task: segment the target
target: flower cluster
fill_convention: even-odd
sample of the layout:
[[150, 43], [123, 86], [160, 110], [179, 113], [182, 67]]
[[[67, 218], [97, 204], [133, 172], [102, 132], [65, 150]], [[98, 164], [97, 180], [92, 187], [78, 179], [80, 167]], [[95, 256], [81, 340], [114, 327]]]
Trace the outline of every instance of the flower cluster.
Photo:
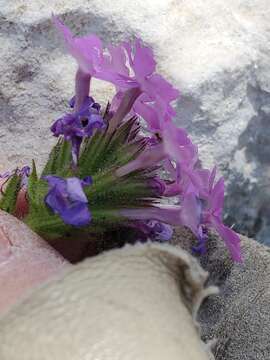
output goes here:
[[[100, 105], [94, 102], [93, 98], [86, 96], [83, 100], [79, 110], [67, 114], [55, 121], [51, 127], [51, 131], [53, 132], [56, 137], [63, 135], [65, 139], [71, 141], [72, 145], [72, 157], [74, 164], [77, 164], [78, 159], [79, 155], [79, 151], [83, 138], [92, 136], [94, 129], [102, 129], [105, 125], [102, 117], [100, 114]], [[73, 97], [70, 101], [70, 107], [74, 109], [75, 105], [75, 98]]]
[[[195, 251], [204, 252], [209, 228], [215, 229], [223, 239], [235, 261], [241, 261], [240, 244], [239, 236], [230, 228], [223, 224], [222, 215], [224, 196], [224, 178], [216, 179], [216, 168], [210, 170], [203, 168], [199, 159], [197, 146], [193, 143], [185, 130], [174, 123], [173, 118], [176, 114], [172, 104], [179, 96], [179, 92], [169, 82], [156, 72], [156, 64], [152, 50], [137, 39], [133, 42], [122, 42], [116, 46], [110, 45], [105, 47], [96, 35], [77, 37], [54, 15], [53, 21], [61, 36], [68, 52], [77, 61], [77, 70], [75, 80], [75, 95], [70, 102], [71, 111], [55, 121], [50, 128], [54, 136], [62, 138], [71, 144], [71, 160], [62, 154], [57, 157], [56, 165], [49, 162], [47, 169], [51, 169], [51, 173], [46, 172], [42, 179], [50, 187], [45, 196], [45, 205], [66, 224], [77, 227], [93, 226], [100, 230], [103, 226], [126, 221], [125, 225], [135, 230], [139, 239], [154, 238], [161, 241], [167, 241], [172, 235], [172, 226], [187, 226], [196, 236], [199, 241]], [[103, 115], [100, 105], [89, 95], [92, 77], [114, 84], [116, 91], [110, 105]], [[64, 177], [59, 176], [57, 165], [65, 168]], [[32, 189], [32, 208], [36, 209], [36, 196]], [[38, 178], [32, 176], [31, 190]], [[168, 198], [173, 198], [174, 205], [169, 204]], [[42, 194], [43, 188], [42, 182], [39, 189]], [[106, 209], [101, 208], [106, 203]]]
[[[224, 182], [222, 178], [215, 182], [216, 168], [210, 171], [201, 167], [198, 156], [198, 149], [192, 142], [185, 131], [174, 124], [171, 118], [176, 114], [170, 102], [178, 98], [178, 91], [160, 75], [155, 72], [156, 64], [151, 49], [143, 45], [141, 39], [136, 39], [133, 44], [125, 42], [117, 46], [108, 46], [104, 48], [100, 39], [93, 35], [80, 38], [73, 36], [71, 32], [58, 18], [54, 17], [55, 24], [62, 35], [69, 53], [76, 59], [78, 66], [76, 81], [76, 100], [78, 104], [83, 104], [88, 97], [89, 86], [91, 77], [106, 80], [114, 84], [116, 88], [116, 93], [112, 101], [112, 108], [114, 114], [108, 126], [111, 131], [115, 130], [124, 117], [128, 114], [134, 113], [145, 120], [150, 139], [146, 148], [140, 156], [117, 170], [117, 176], [121, 177], [142, 168], [148, 168], [162, 163], [164, 169], [169, 175], [169, 179], [163, 180], [164, 187], [163, 196], [178, 196], [178, 203], [173, 206], [166, 205], [153, 207], [140, 211], [140, 209], [122, 209], [122, 215], [139, 222], [139, 227], [146, 233], [157, 227], [156, 222], [168, 223], [172, 225], [184, 225], [190, 228], [200, 241], [197, 250], [204, 251], [208, 228], [214, 228], [224, 240], [232, 255], [235, 260], [240, 261], [239, 237], [229, 228], [222, 223], [222, 212], [224, 197]], [[156, 224], [151, 227], [149, 231], [149, 224]]]

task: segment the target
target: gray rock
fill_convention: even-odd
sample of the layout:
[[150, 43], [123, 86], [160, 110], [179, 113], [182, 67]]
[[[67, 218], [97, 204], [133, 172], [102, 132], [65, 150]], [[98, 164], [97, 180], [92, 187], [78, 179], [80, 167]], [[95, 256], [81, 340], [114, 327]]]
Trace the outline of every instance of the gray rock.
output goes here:
[[[270, 314], [269, 310], [270, 294], [270, 249], [252, 240], [242, 236], [241, 241], [243, 260], [242, 264], [233, 263], [221, 239], [212, 234], [208, 246], [207, 255], [200, 257], [202, 266], [210, 273], [209, 284], [219, 286], [220, 294], [209, 297], [204, 303], [200, 311], [198, 319], [202, 326], [202, 335], [204, 340], [211, 340], [216, 339], [216, 344], [214, 350], [215, 360], [268, 360], [270, 356], [270, 344], [269, 340], [270, 326]], [[179, 231], [173, 239], [173, 243], [188, 249], [195, 240], [191, 233], [187, 231]]]
[[[151, 1], [139, 0], [131, 2], [120, 0], [112, 2], [108, 0], [83, 1], [73, 0], [52, 0], [49, 5], [42, 0], [27, 2], [2, 0], [0, 9], [1, 47], [0, 64], [1, 68], [0, 113], [1, 118], [0, 133], [0, 168], [21, 164], [37, 157], [39, 166], [44, 162], [48, 149], [55, 140], [49, 136], [48, 125], [67, 109], [66, 103], [73, 93], [74, 62], [64, 53], [50, 20], [51, 12], [61, 15], [63, 20], [78, 34], [94, 32], [103, 38], [105, 42], [117, 41], [137, 35], [142, 37], [146, 43], [152, 46], [157, 57], [160, 72], [170, 79], [183, 95], [176, 105], [178, 113], [177, 122], [186, 127], [199, 146], [204, 164], [211, 167], [215, 162], [227, 179], [228, 191], [226, 205], [227, 223], [235, 223], [238, 231], [253, 236], [265, 243], [270, 242], [270, 159], [270, 104], [270, 28], [269, 21], [270, 9], [268, 0], [214, 0]], [[100, 85], [95, 92], [99, 101], [111, 93], [111, 89]]]

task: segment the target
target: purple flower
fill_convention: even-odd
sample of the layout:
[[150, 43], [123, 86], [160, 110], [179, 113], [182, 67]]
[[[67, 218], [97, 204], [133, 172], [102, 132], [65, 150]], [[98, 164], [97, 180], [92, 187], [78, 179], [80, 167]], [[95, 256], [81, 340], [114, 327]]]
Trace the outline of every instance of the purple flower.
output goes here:
[[[132, 220], [140, 220], [144, 221], [149, 220], [154, 220], [177, 226], [187, 226], [199, 240], [199, 245], [198, 250], [205, 251], [205, 246], [207, 235], [207, 228], [214, 228], [219, 234], [224, 241], [233, 259], [238, 262], [241, 262], [240, 238], [233, 230], [223, 224], [222, 219], [222, 212], [224, 196], [224, 183], [222, 177], [217, 183], [209, 188], [208, 199], [202, 199], [198, 197], [198, 193], [193, 191], [191, 187], [181, 198], [181, 206], [161, 205], [143, 209], [124, 209], [120, 211], [120, 214], [127, 217]], [[209, 180], [212, 180], [210, 175]]]
[[159, 125], [153, 127], [153, 122], [157, 122], [157, 121], [152, 114], [146, 112], [152, 110], [152, 112], [156, 110], [156, 114], [162, 122], [167, 117], [175, 116], [175, 112], [170, 103], [179, 96], [178, 90], [174, 89], [171, 84], [164, 79], [161, 75], [155, 73], [156, 63], [153, 57], [153, 53], [151, 49], [142, 45], [142, 41], [136, 38], [134, 46], [126, 42], [124, 45], [128, 55], [129, 66], [132, 70], [134, 75], [130, 78], [137, 82], [137, 86], [140, 88], [142, 95], [138, 99], [134, 105], [134, 109], [139, 115], [143, 116], [148, 123], [150, 128], [153, 130], [159, 129]]
[[[10, 178], [16, 174], [16, 175], [21, 177], [21, 187], [26, 187], [28, 183], [28, 178], [30, 174], [31, 170], [29, 166], [23, 166], [20, 170], [20, 168], [15, 169], [11, 171], [6, 171], [5, 173], [1, 174], [0, 173], [0, 181], [1, 183], [0, 188], [0, 192], [3, 193], [3, 188], [4, 186]], [[2, 183], [1, 179], [3, 179], [3, 181]]]
[[[55, 136], [62, 135], [72, 143], [72, 150], [73, 162], [77, 163], [82, 138], [92, 136], [94, 128], [103, 128], [104, 124], [100, 112], [100, 107], [89, 95], [91, 77], [111, 82], [116, 88], [116, 94], [112, 101], [111, 111], [112, 117], [108, 126], [108, 134], [112, 133], [123, 120], [127, 114], [137, 114], [146, 120], [148, 128], [155, 136], [149, 139], [146, 148], [137, 158], [116, 170], [116, 176], [121, 177], [139, 169], [151, 168], [163, 164], [166, 174], [171, 178], [165, 181], [156, 178], [149, 183], [158, 196], [179, 196], [179, 206], [155, 206], [144, 209], [125, 209], [120, 211], [121, 215], [126, 216], [135, 221], [141, 228], [141, 233], [145, 233], [149, 238], [153, 233], [167, 234], [168, 230], [164, 224], [181, 225], [188, 226], [199, 239], [198, 251], [205, 251], [205, 246], [208, 228], [215, 228], [225, 242], [235, 260], [240, 262], [241, 258], [238, 235], [222, 223], [222, 211], [224, 199], [224, 183], [222, 178], [215, 184], [216, 168], [211, 172], [201, 167], [198, 155], [198, 149], [189, 138], [185, 130], [177, 127], [171, 120], [175, 113], [171, 103], [178, 98], [179, 93], [172, 85], [156, 72], [156, 63], [151, 49], [143, 45], [141, 39], [136, 39], [134, 44], [125, 42], [116, 46], [109, 45], [106, 50], [97, 36], [74, 37], [69, 29], [57, 18], [53, 17], [55, 25], [62, 35], [68, 52], [74, 57], [78, 64], [76, 77], [75, 98], [70, 102], [75, 111], [55, 121], [51, 128]], [[59, 194], [66, 194], [65, 199], [71, 196], [66, 190], [68, 180], [57, 178], [57, 185], [53, 184], [46, 198], [57, 199], [58, 208], [62, 198]], [[83, 205], [88, 209], [82, 200]], [[82, 193], [82, 183], [80, 183]]]
[[[223, 224], [222, 219], [222, 213], [224, 201], [224, 179], [220, 178], [218, 182], [214, 186], [214, 182], [209, 184], [209, 196], [207, 200], [207, 205], [203, 213], [203, 223], [207, 226], [214, 227], [219, 234], [223, 239], [231, 254], [232, 258], [236, 261], [241, 262], [240, 239], [238, 235], [231, 229]], [[210, 177], [211, 182], [215, 180]]]
[[[151, 137], [148, 141], [148, 145], [142, 154], [133, 161], [117, 170], [117, 176], [123, 176], [131, 172], [141, 168], [145, 168], [157, 165], [159, 163], [164, 160], [168, 163], [168, 162], [174, 161], [179, 169], [180, 163], [182, 168], [188, 172], [188, 169], [193, 166], [197, 159], [197, 147], [194, 146], [189, 138], [185, 130], [177, 127], [173, 122], [169, 121], [162, 124], [162, 128], [158, 135], [161, 140], [152, 141]], [[169, 170], [175, 178], [176, 182], [177, 169], [171, 165]]]
[[171, 121], [164, 121], [158, 134], [164, 147], [164, 151], [168, 157], [176, 162], [181, 164], [181, 166], [193, 166], [196, 162], [198, 158], [198, 151], [196, 146], [192, 143], [185, 130], [177, 126]]
[[16, 174], [16, 175], [24, 177], [29, 177], [31, 170], [29, 166], [24, 166], [20, 169], [21, 168], [17, 168], [11, 171], [6, 171], [5, 173], [1, 174], [0, 175], [0, 179], [4, 179], [9, 178], [14, 175]]
[[53, 16], [53, 21], [55, 26], [61, 35], [63, 39], [68, 52], [73, 56], [82, 72], [89, 74], [92, 76], [99, 70], [102, 59], [102, 43], [100, 39], [95, 35], [91, 35], [80, 37], [76, 37], [72, 34], [71, 30], [67, 27], [55, 16]]
[[142, 240], [147, 240], [149, 239], [161, 241], [161, 242], [170, 240], [173, 234], [173, 230], [171, 226], [167, 224], [154, 220], [149, 220], [145, 221], [138, 221], [133, 224], [134, 228], [138, 231], [137, 237]]
[[143, 208], [133, 208], [127, 209], [129, 208], [119, 210], [119, 215], [129, 218], [131, 220], [143, 220], [141, 221], [150, 220], [154, 220], [165, 223], [173, 225], [181, 225], [179, 215], [181, 210], [181, 206], [171, 205], [156, 205], [151, 207]]
[[[74, 37], [70, 29], [63, 24], [57, 17], [53, 16], [53, 20], [64, 41], [67, 50], [78, 63], [78, 69], [76, 79], [76, 111], [83, 101], [85, 96], [88, 96], [91, 76], [110, 82], [114, 84], [117, 92], [113, 104], [117, 104], [124, 107], [124, 111], [120, 109], [121, 113], [127, 114], [131, 109], [126, 103], [130, 103], [136, 113], [144, 118], [148, 124], [150, 130], [156, 130], [160, 129], [160, 124], [164, 119], [169, 119], [176, 114], [170, 103], [178, 97], [179, 93], [175, 88], [160, 75], [155, 73], [156, 63], [153, 57], [153, 53], [151, 49], [143, 45], [141, 39], [136, 39], [134, 45], [125, 42], [117, 46], [109, 46], [104, 50], [101, 40], [94, 35], [79, 37]], [[129, 102], [125, 94], [126, 90], [131, 100]], [[117, 126], [117, 121], [112, 123]]]
[[166, 156], [162, 144], [153, 145], [149, 144], [149, 145], [135, 160], [131, 161], [117, 170], [116, 173], [117, 176], [120, 177], [124, 176], [130, 173], [139, 169], [149, 168], [150, 167], [154, 166], [163, 160]]
[[56, 28], [60, 34], [63, 40], [68, 53], [75, 59], [78, 65], [78, 69], [76, 75], [76, 80], [75, 89], [76, 97], [75, 112], [79, 109], [85, 99], [89, 94], [91, 77], [95, 77], [104, 80], [114, 82], [119, 76], [118, 74], [125, 74], [124, 70], [125, 66], [124, 62], [122, 58], [124, 55], [124, 49], [110, 46], [110, 56], [104, 53], [102, 42], [96, 35], [89, 35], [81, 37], [75, 37], [69, 28], [62, 23], [56, 16], [53, 16], [53, 21]]
[[200, 200], [194, 193], [191, 192], [187, 194], [182, 198], [181, 207], [181, 209], [179, 215], [179, 224], [186, 226], [197, 236], [199, 237], [199, 232], [200, 234], [199, 228], [201, 223], [202, 215], [202, 203]]
[[194, 188], [198, 187], [199, 181], [199, 175], [194, 171], [196, 164], [198, 161], [198, 148], [192, 142], [184, 129], [178, 127], [171, 121], [164, 121], [158, 134], [161, 140], [167, 159], [165, 163], [165, 168], [170, 174], [175, 183], [174, 190], [178, 187], [181, 193], [185, 193], [192, 184]]
[[192, 247], [192, 250], [196, 253], [202, 254], [206, 254], [206, 245], [208, 238], [208, 231], [206, 227], [200, 226], [199, 228], [198, 235], [198, 245]]
[[208, 183], [206, 187], [208, 190], [208, 196], [200, 198], [197, 192], [191, 192], [185, 195], [181, 203], [181, 208], [179, 220], [182, 225], [188, 226], [198, 238], [199, 242], [199, 247], [203, 251], [207, 235], [207, 228], [214, 228], [224, 241], [233, 259], [238, 262], [241, 262], [240, 238], [233, 230], [223, 224], [222, 218], [222, 214], [224, 199], [224, 181], [222, 177], [214, 186], [214, 178], [216, 171], [215, 167], [212, 173], [208, 172]]
[[156, 176], [149, 181], [149, 185], [153, 191], [154, 191], [156, 196], [162, 196], [164, 193], [166, 186], [164, 181]]
[[[78, 112], [69, 113], [60, 118], [55, 121], [51, 127], [51, 131], [57, 136], [63, 135], [66, 140], [71, 141], [72, 145], [72, 150], [73, 160], [76, 165], [78, 159], [80, 146], [83, 138], [86, 137], [91, 137], [95, 128], [102, 129], [105, 125], [102, 117], [100, 114], [100, 105], [94, 102], [93, 98], [87, 96]], [[71, 108], [74, 108], [75, 102], [75, 98], [72, 98], [70, 102]]]
[[[129, 96], [133, 97], [133, 103], [132, 108], [135, 113], [141, 116], [146, 120], [149, 130], [154, 132], [160, 129], [165, 118], [167, 120], [176, 114], [170, 103], [179, 96], [179, 92], [168, 82], [160, 75], [155, 73], [156, 63], [153, 57], [153, 53], [151, 49], [142, 45], [142, 41], [140, 39], [136, 39], [134, 45], [127, 43], [122, 44], [127, 54], [127, 58], [122, 58], [123, 64], [128, 64], [129, 73], [119, 74], [110, 80], [117, 88], [116, 98], [118, 103], [121, 96], [124, 100], [125, 91], [128, 89], [138, 89], [135, 97], [132, 91]], [[120, 103], [120, 109], [123, 104]]]
[[100, 66], [100, 62], [102, 61], [102, 42], [97, 36], [93, 35], [81, 37], [74, 37], [72, 33], [69, 28], [64, 25], [56, 16], [53, 16], [53, 21], [55, 26], [61, 35], [67, 50], [73, 58], [77, 61], [78, 67], [75, 84], [76, 103], [74, 109], [76, 113], [79, 110], [89, 94], [91, 77], [97, 72]]
[[17, 169], [17, 173], [20, 177], [21, 175], [21, 186], [23, 187], [27, 187], [28, 183], [28, 179], [30, 175], [31, 170], [29, 166], [24, 166], [20, 169]]
[[48, 175], [42, 178], [47, 181], [49, 185], [49, 190], [44, 200], [46, 204], [52, 211], [60, 216], [65, 223], [71, 225], [79, 227], [84, 226], [89, 224], [91, 220], [91, 214], [88, 208], [88, 201], [83, 189], [84, 186], [88, 186], [92, 184], [92, 177], [87, 177], [82, 180], [75, 177], [65, 179], [60, 177]]

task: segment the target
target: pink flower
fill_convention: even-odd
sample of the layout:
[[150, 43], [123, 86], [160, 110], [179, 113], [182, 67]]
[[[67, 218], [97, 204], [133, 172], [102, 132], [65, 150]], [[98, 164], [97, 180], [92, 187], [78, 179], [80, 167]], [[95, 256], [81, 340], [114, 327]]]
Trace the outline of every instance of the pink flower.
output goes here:
[[137, 39], [135, 41], [134, 46], [126, 42], [115, 47], [110, 45], [104, 50], [101, 40], [96, 35], [91, 35], [80, 37], [74, 37], [70, 29], [63, 24], [56, 16], [53, 16], [53, 20], [56, 27], [60, 33], [63, 39], [68, 52], [77, 61], [78, 69], [76, 80], [76, 101], [82, 103], [84, 99], [81, 98], [89, 95], [89, 90], [90, 78], [94, 77], [111, 82], [116, 86], [117, 93], [113, 103], [117, 101], [119, 105], [124, 96], [125, 91], [134, 88], [138, 89], [136, 96], [131, 92], [133, 103], [133, 111], [144, 118], [148, 124], [149, 129], [153, 131], [160, 129], [161, 122], [165, 119], [169, 119], [176, 114], [170, 103], [178, 97], [179, 93], [173, 86], [160, 75], [155, 73], [156, 63], [153, 57], [153, 53], [151, 49], [143, 45], [141, 40]]
[[[163, 165], [166, 175], [171, 177], [165, 180], [155, 179], [150, 186], [161, 196], [179, 196], [179, 206], [154, 206], [150, 208], [138, 209], [123, 209], [120, 214], [133, 220], [144, 221], [153, 221], [175, 225], [186, 225], [198, 237], [201, 251], [204, 247], [208, 228], [214, 228], [224, 240], [235, 261], [241, 261], [239, 236], [222, 223], [222, 213], [224, 198], [224, 182], [222, 178], [215, 183], [216, 169], [210, 171], [201, 167], [198, 155], [198, 148], [194, 145], [184, 129], [178, 127], [173, 123], [172, 118], [176, 114], [171, 103], [179, 97], [179, 92], [166, 80], [160, 75], [156, 73], [156, 63], [151, 49], [143, 45], [141, 39], [135, 39], [134, 44], [125, 42], [115, 46], [109, 45], [105, 49], [100, 39], [94, 35], [79, 37], [74, 37], [72, 33], [55, 15], [53, 20], [64, 41], [67, 50], [79, 65], [76, 76], [74, 113], [69, 116], [68, 120], [76, 119], [89, 95], [91, 76], [114, 84], [116, 91], [110, 110], [112, 115], [108, 123], [107, 136], [111, 135], [128, 114], [136, 114], [140, 116], [146, 121], [148, 130], [152, 133], [150, 138], [145, 139], [145, 149], [138, 157], [116, 170], [116, 176], [122, 177], [139, 169], [149, 169]], [[79, 130], [84, 132], [92, 129], [79, 126]]]
[[[68, 53], [75, 59], [78, 65], [78, 69], [76, 74], [75, 89], [75, 94], [76, 100], [74, 110], [78, 111], [89, 94], [91, 77], [95, 77], [107, 81], [114, 82], [122, 80], [122, 75], [128, 74], [128, 70], [125, 66], [124, 61], [124, 51], [122, 47], [115, 47], [109, 46], [107, 54], [103, 47], [102, 41], [95, 35], [89, 35], [81, 37], [75, 37], [69, 28], [62, 23], [56, 16], [53, 16], [53, 21], [55, 26], [62, 38]], [[124, 81], [128, 81], [128, 77], [124, 77]]]
[[82, 72], [93, 76], [100, 70], [100, 66], [102, 61], [102, 55], [103, 49], [101, 40], [95, 35], [90, 35], [82, 37], [75, 37], [72, 33], [70, 29], [66, 26], [55, 16], [53, 16], [53, 20], [54, 24], [61, 35], [64, 41], [64, 43], [69, 54], [72, 55], [77, 62], [79, 67]]
[[165, 164], [166, 169], [170, 174], [174, 182], [173, 190], [179, 189], [178, 193], [183, 195], [188, 191], [192, 191], [199, 194], [201, 182], [200, 175], [196, 169], [196, 165], [198, 161], [198, 148], [192, 142], [184, 129], [178, 127], [171, 121], [167, 121], [162, 123], [159, 133], [163, 147], [167, 157], [167, 160]]
[[208, 199], [208, 203], [203, 215], [205, 224], [210, 226], [216, 229], [216, 230], [223, 239], [231, 254], [232, 258], [236, 261], [241, 262], [240, 239], [238, 235], [231, 229], [223, 224], [222, 219], [222, 213], [224, 201], [224, 179], [220, 178], [218, 182], [214, 185], [212, 182], [209, 189], [210, 191]]
[[[198, 237], [200, 242], [205, 240], [205, 234], [203, 230], [205, 228], [214, 228], [224, 241], [233, 259], [238, 262], [241, 262], [240, 239], [238, 235], [231, 229], [223, 224], [222, 218], [222, 214], [224, 202], [224, 179], [220, 178], [218, 182], [214, 185], [214, 179], [216, 172], [215, 167], [211, 173], [208, 170], [208, 183], [205, 184], [208, 191], [208, 196], [202, 199], [195, 193], [190, 193], [185, 196], [181, 204], [182, 207], [180, 217], [183, 224], [191, 229], [194, 234]], [[204, 173], [206, 181], [207, 170]]]
[[85, 100], [89, 95], [91, 77], [97, 74], [100, 70], [102, 59], [102, 42], [97, 36], [93, 35], [81, 37], [74, 37], [72, 33], [69, 28], [64, 25], [56, 16], [53, 16], [53, 21], [55, 26], [61, 35], [63, 39], [65, 45], [68, 52], [76, 61], [78, 65], [78, 69], [76, 74], [75, 89], [75, 102], [74, 111], [78, 111], [83, 104]]
[[126, 60], [128, 64], [129, 76], [127, 79], [127, 72], [121, 80], [115, 78], [114, 84], [117, 86], [118, 90], [117, 96], [119, 97], [119, 92], [123, 93], [126, 88], [135, 87], [140, 88], [140, 94], [134, 103], [133, 108], [134, 112], [143, 117], [147, 122], [149, 130], [156, 131], [160, 129], [162, 121], [165, 119], [169, 119], [176, 114], [170, 103], [179, 96], [179, 92], [167, 81], [160, 75], [155, 73], [156, 63], [153, 57], [153, 53], [151, 49], [142, 45], [142, 41], [140, 39], [136, 39], [133, 47], [130, 43], [124, 43], [123, 46], [126, 51], [128, 56]]
[[132, 220], [154, 220], [173, 225], [182, 225], [178, 223], [180, 222], [179, 215], [181, 209], [180, 206], [168, 205], [158, 205], [145, 208], [139, 208], [123, 209], [118, 211], [121, 216], [127, 217]]

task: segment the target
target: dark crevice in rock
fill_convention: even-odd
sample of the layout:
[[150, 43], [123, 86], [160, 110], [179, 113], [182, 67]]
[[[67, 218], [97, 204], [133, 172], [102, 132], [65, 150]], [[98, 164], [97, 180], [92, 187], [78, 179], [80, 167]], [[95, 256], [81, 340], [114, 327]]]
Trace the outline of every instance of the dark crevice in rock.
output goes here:
[[214, 134], [216, 130], [216, 126], [209, 123], [208, 118], [206, 112], [202, 110], [202, 104], [201, 100], [191, 95], [182, 95], [178, 101], [176, 106], [176, 110], [181, 120], [179, 126], [183, 127], [192, 135], [201, 137], [205, 132], [209, 135]]
[[266, 169], [270, 169], [270, 93], [262, 89], [258, 83], [247, 85], [247, 97], [254, 110], [255, 114], [250, 120], [244, 132], [240, 135], [236, 151], [241, 150], [245, 151], [247, 162], [252, 164], [254, 168], [252, 175], [253, 179], [245, 178], [242, 174], [235, 172], [229, 174], [229, 185], [227, 189], [228, 193], [225, 204], [225, 210], [227, 214], [226, 221], [229, 225], [236, 224], [235, 230], [248, 236], [255, 238], [260, 242], [270, 245], [270, 171], [268, 174]]
[[8, 132], [9, 129], [15, 121], [14, 118], [14, 111], [13, 107], [10, 103], [10, 101], [1, 91], [0, 93], [0, 116], [2, 124], [5, 124], [5, 128]]
[[270, 94], [263, 90], [259, 88], [255, 88], [248, 84], [247, 95], [257, 114], [251, 120], [248, 125], [246, 129], [239, 138], [239, 149], [245, 148], [247, 160], [250, 161], [254, 160], [266, 165], [270, 165]]
[[20, 83], [26, 81], [32, 81], [33, 79], [36, 75], [37, 74], [32, 65], [26, 63], [20, 66], [16, 66], [13, 71], [15, 79], [14, 78], [15, 83]]

